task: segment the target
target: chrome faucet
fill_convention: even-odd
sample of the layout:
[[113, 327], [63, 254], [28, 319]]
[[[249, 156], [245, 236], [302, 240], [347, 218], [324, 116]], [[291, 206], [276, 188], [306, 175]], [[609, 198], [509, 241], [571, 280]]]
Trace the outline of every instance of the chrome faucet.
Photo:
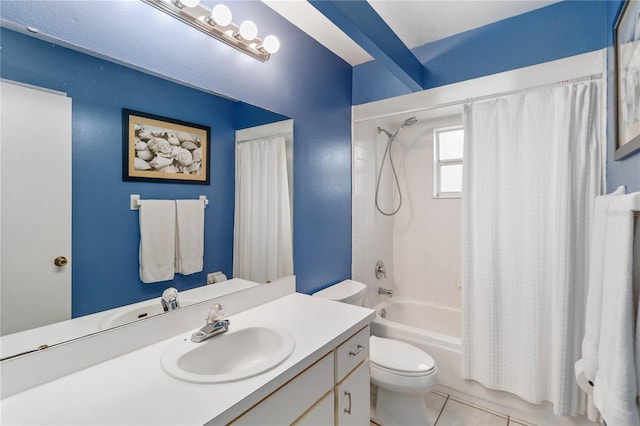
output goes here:
[[393, 295], [393, 291], [391, 289], [387, 289], [382, 287], [379, 287], [378, 290], [378, 294], [386, 295], [391, 296]]
[[198, 343], [204, 341], [212, 337], [228, 331], [230, 323], [230, 321], [221, 319], [224, 315], [224, 308], [220, 303], [215, 303], [211, 308], [207, 316], [205, 325], [199, 330], [192, 334], [191, 341]]
[[177, 289], [171, 287], [167, 289], [162, 293], [161, 303], [164, 311], [169, 311], [180, 308], [180, 304], [178, 298], [178, 293]]

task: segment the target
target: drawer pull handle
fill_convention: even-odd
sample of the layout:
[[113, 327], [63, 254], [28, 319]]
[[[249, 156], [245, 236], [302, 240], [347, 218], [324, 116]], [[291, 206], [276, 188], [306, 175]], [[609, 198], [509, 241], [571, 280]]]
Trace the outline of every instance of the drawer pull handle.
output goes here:
[[352, 402], [351, 397], [351, 393], [346, 391], [344, 391], [344, 395], [348, 396], [348, 400], [349, 400], [348, 404], [348, 408], [346, 408], [345, 407], [344, 412], [350, 415], [351, 413]]
[[358, 343], [356, 351], [350, 351], [348, 355], [355, 356], [361, 352], [364, 348], [365, 347], [359, 344]]

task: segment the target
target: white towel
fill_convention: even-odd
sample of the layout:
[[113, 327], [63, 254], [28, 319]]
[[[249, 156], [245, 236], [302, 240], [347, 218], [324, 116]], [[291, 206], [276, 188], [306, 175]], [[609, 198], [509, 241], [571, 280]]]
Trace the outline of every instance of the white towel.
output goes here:
[[175, 229], [175, 218], [176, 214], [175, 201], [171, 200], [140, 200], [139, 219], [140, 223], [139, 274], [143, 283], [150, 283], [174, 279]]
[[638, 368], [635, 361], [635, 346], [638, 332], [635, 328], [636, 321], [635, 302], [633, 298], [633, 256], [634, 210], [640, 210], [640, 192], [613, 198], [609, 205], [609, 212], [607, 220], [607, 232], [605, 245], [604, 286], [602, 294], [601, 332], [598, 353], [598, 368], [594, 384], [594, 402], [608, 425], [640, 425], [640, 413], [637, 401], [638, 391]]
[[591, 233], [589, 267], [589, 278], [585, 319], [585, 334], [582, 344], [582, 352], [585, 375], [592, 383], [595, 379], [598, 363], [598, 348], [600, 335], [603, 282], [604, 276], [605, 245], [609, 207], [610, 202], [617, 196], [624, 195], [625, 191], [624, 186], [620, 186], [613, 193], [596, 197], [594, 204], [593, 217], [591, 227]]
[[175, 272], [187, 275], [202, 271], [203, 267], [204, 245], [204, 200], [176, 200], [176, 225], [177, 235], [175, 249]]

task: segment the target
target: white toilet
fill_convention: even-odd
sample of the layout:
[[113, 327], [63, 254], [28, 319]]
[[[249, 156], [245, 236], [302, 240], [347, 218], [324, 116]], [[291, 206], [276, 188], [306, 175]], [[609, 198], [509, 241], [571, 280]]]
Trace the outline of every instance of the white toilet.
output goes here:
[[[432, 389], [438, 382], [437, 368], [432, 357], [420, 349], [407, 343], [392, 339], [370, 336], [370, 351], [371, 383], [378, 387], [375, 415], [374, 420], [384, 426], [405, 425], [428, 425], [424, 395]], [[363, 283], [351, 280], [346, 280], [312, 294], [316, 296], [351, 304], [362, 306], [366, 287]]]

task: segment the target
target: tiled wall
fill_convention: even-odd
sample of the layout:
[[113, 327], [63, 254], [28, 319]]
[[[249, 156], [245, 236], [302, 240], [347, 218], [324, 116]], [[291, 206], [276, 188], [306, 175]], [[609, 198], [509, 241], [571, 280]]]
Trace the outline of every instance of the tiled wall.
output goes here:
[[[460, 288], [458, 284], [461, 263], [460, 222], [460, 199], [433, 199], [433, 128], [459, 124], [459, 117], [429, 121], [422, 120], [413, 126], [402, 130], [394, 145], [392, 152], [402, 191], [403, 206], [395, 216], [386, 217], [375, 210], [375, 185], [378, 169], [383, 157], [387, 139], [385, 135], [377, 135], [375, 129], [379, 124], [371, 121], [354, 125], [353, 174], [353, 249], [352, 278], [368, 284], [367, 303], [372, 306], [378, 299], [377, 286], [393, 288], [395, 296], [455, 308], [460, 308]], [[399, 198], [392, 181], [388, 161], [382, 176], [380, 204], [388, 210], [397, 205]], [[387, 279], [376, 280], [373, 267], [378, 259], [382, 259], [387, 267]], [[394, 133], [397, 125], [392, 123], [381, 126]]]
[[[372, 123], [364, 123], [354, 126], [353, 151], [352, 228], [352, 278], [367, 284], [368, 290], [365, 299], [365, 305], [370, 306], [374, 305], [378, 299], [377, 290], [378, 286], [389, 288], [393, 285], [393, 232], [393, 219], [377, 213], [375, 207], [375, 187], [377, 168], [383, 153], [384, 147], [383, 137], [376, 134], [376, 126]], [[375, 277], [375, 265], [378, 260], [383, 260], [387, 270], [387, 278], [379, 280]], [[391, 182], [387, 181], [381, 188], [381, 202], [387, 205], [391, 194]]]

